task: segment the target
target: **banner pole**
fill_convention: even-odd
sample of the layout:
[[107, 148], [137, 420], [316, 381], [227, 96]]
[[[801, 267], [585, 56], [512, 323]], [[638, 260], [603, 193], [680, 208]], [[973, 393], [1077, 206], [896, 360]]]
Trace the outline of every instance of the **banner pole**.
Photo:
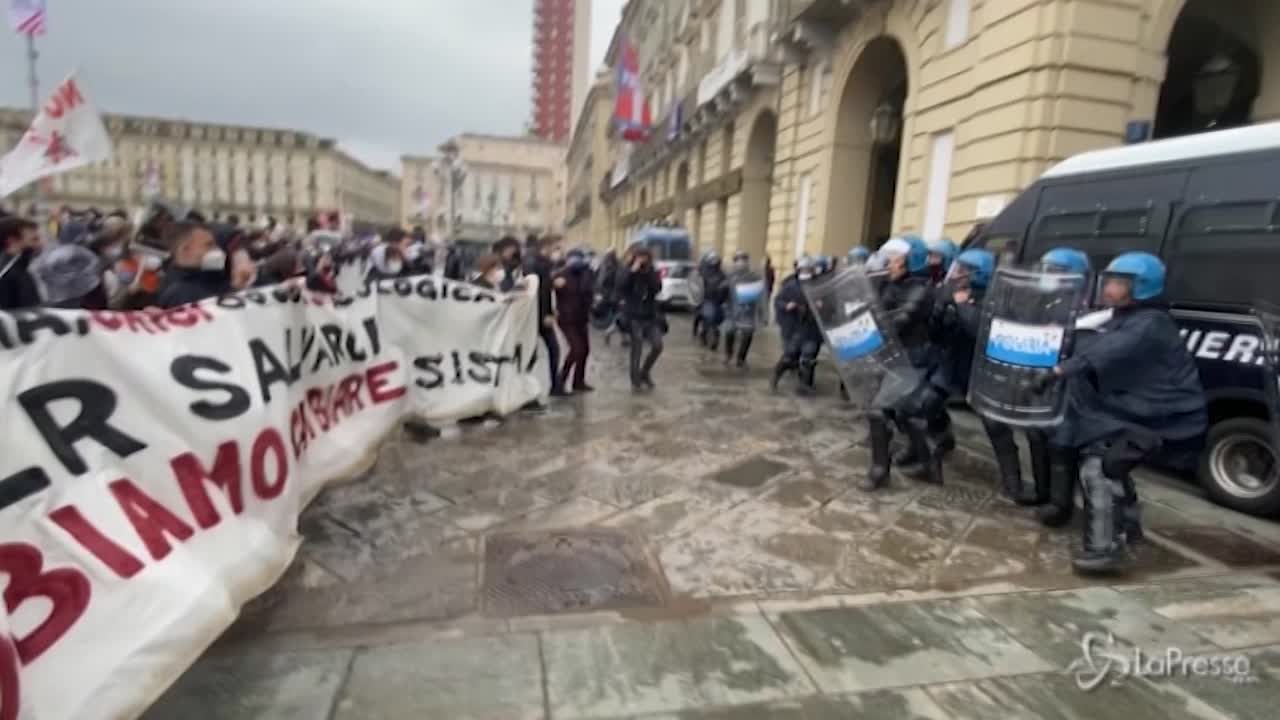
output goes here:
[[[39, 113], [39, 90], [37, 70], [37, 61], [39, 56], [36, 47], [34, 32], [27, 34], [28, 84], [29, 82], [30, 103], [33, 114], [33, 120]], [[33, 220], [40, 221], [42, 195], [39, 180], [32, 184]], [[41, 231], [46, 230], [41, 222]]]

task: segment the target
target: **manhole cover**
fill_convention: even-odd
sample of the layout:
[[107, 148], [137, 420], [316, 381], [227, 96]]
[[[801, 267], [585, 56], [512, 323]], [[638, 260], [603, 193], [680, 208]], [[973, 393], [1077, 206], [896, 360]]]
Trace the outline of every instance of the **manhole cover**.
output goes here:
[[918, 497], [917, 503], [930, 508], [942, 510], [958, 510], [968, 512], [974, 512], [980, 509], [991, 495], [991, 490], [959, 484], [952, 484], [928, 489]]
[[658, 607], [665, 604], [668, 593], [667, 585], [656, 561], [626, 533], [603, 529], [494, 534], [486, 539], [483, 596], [484, 614], [498, 616], [557, 613], [604, 609]]
[[756, 488], [762, 486], [770, 479], [790, 469], [787, 465], [761, 457], [756, 457], [724, 469], [711, 476], [715, 482], [741, 488]]

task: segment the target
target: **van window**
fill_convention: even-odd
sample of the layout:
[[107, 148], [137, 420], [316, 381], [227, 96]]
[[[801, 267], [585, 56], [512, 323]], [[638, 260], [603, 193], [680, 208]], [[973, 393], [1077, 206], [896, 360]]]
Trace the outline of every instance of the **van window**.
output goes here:
[[1159, 254], [1173, 205], [1181, 201], [1188, 174], [1184, 169], [1114, 177], [1085, 176], [1048, 183], [1043, 189], [1023, 259], [1036, 258], [1055, 246], [1071, 246], [1088, 253], [1095, 264], [1106, 262], [1121, 252], [1135, 249]]
[[690, 240], [686, 237], [668, 237], [664, 238], [651, 238], [645, 244], [650, 250], [655, 260], [689, 261], [692, 256], [692, 249]]
[[1270, 201], [1190, 206], [1180, 217], [1167, 252], [1169, 275], [1167, 282], [1169, 298], [1176, 303], [1227, 309], [1246, 309], [1261, 300], [1280, 302], [1280, 286], [1275, 281], [1275, 268], [1280, 266], [1280, 226], [1277, 222], [1278, 204]]

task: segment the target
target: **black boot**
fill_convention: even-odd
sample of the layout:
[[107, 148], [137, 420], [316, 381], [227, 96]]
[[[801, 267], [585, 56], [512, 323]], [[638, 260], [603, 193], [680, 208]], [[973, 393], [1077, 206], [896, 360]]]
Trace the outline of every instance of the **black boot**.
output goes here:
[[736, 355], [736, 367], [741, 369], [746, 367], [746, 359], [753, 340], [753, 332], [749, 331], [744, 331], [739, 333], [741, 336]]
[[1061, 527], [1070, 523], [1074, 509], [1075, 486], [1079, 480], [1079, 466], [1077, 450], [1068, 448], [1052, 448], [1050, 452], [1048, 502], [1037, 508], [1037, 516], [1042, 524], [1048, 527]]
[[[892, 460], [894, 466], [907, 473], [917, 471], [922, 459], [916, 454], [917, 448], [909, 442], [894, 454]], [[894, 424], [903, 437], [909, 436], [905, 418], [902, 414], [895, 413], [893, 417]]]
[[939, 403], [930, 419], [929, 430], [932, 442], [936, 452], [944, 456], [954, 450], [956, 443], [952, 428], [951, 418], [944, 405], [941, 404], [944, 400]]
[[891, 433], [888, 425], [883, 417], [868, 417], [869, 431], [869, 441], [871, 453], [871, 462], [866, 475], [859, 483], [859, 488], [864, 491], [871, 492], [883, 487], [888, 484], [890, 472], [890, 443]]
[[1046, 434], [1038, 430], [1030, 430], [1025, 433], [1027, 439], [1034, 485], [1033, 492], [1033, 505], [1042, 506], [1050, 502], [1051, 468], [1052, 461], [1051, 454]]
[[1123, 507], [1123, 521], [1125, 540], [1127, 544], [1131, 546], [1141, 541], [1145, 537], [1141, 522], [1141, 509], [1136, 491], [1136, 487], [1131, 475], [1126, 474], [1122, 481], [1122, 486], [1124, 490]]
[[724, 363], [727, 367], [731, 363], [734, 353], [737, 337], [737, 333], [733, 331], [728, 331], [725, 336], [725, 350]]
[[799, 383], [796, 390], [797, 395], [804, 396], [812, 396], [815, 392], [815, 378], [816, 364], [811, 361], [806, 362], [802, 360], [798, 372]]
[[773, 375], [770, 384], [770, 388], [772, 392], [777, 392], [779, 383], [789, 368], [789, 364], [784, 361], [779, 361], [775, 366]]
[[1079, 574], [1105, 574], [1116, 573], [1124, 568], [1128, 559], [1125, 532], [1125, 492], [1122, 480], [1106, 477], [1102, 469], [1101, 457], [1089, 456], [1082, 463], [1081, 475], [1085, 515], [1082, 549], [1072, 560], [1073, 567]]
[[931, 484], [943, 484], [942, 457], [931, 444], [927, 428], [927, 421], [922, 418], [906, 418], [904, 424], [909, 446], [913, 455], [924, 460], [915, 467], [902, 470], [904, 474]]

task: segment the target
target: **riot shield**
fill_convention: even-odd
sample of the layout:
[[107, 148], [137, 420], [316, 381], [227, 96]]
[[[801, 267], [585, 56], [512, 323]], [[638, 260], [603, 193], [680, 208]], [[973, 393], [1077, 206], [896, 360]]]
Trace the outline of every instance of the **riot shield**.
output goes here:
[[1066, 397], [1063, 382], [1046, 382], [1045, 377], [1069, 354], [1077, 316], [1090, 289], [1085, 275], [999, 267], [990, 283], [983, 306], [967, 400], [972, 409], [989, 419], [1005, 424], [1024, 427], [1052, 427], [1062, 422]]
[[1269, 413], [1272, 429], [1272, 447], [1280, 453], [1280, 306], [1264, 301], [1255, 302], [1255, 312], [1261, 327], [1263, 346], [1262, 350], [1265, 363], [1264, 387], [1269, 409]]
[[705, 291], [702, 274], [697, 267], [689, 275], [687, 281], [690, 305], [696, 312], [702, 303], [705, 296]]
[[923, 379], [922, 373], [912, 367], [904, 350], [893, 334], [879, 303], [878, 294], [862, 266], [852, 266], [811, 280], [802, 285], [807, 300], [829, 347], [836, 370], [844, 384], [851, 404], [860, 410], [894, 407], [918, 388]]

